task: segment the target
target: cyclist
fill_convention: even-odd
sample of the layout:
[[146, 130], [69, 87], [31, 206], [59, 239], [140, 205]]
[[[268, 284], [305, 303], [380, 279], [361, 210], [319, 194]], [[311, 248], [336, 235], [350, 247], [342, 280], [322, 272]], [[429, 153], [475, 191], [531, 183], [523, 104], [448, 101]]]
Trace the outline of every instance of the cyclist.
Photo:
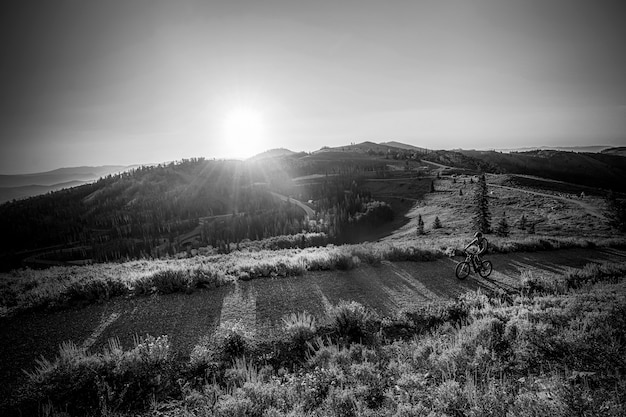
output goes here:
[[488, 244], [487, 239], [482, 236], [484, 235], [480, 232], [476, 232], [474, 235], [474, 239], [465, 247], [465, 252], [469, 248], [474, 245], [477, 247], [477, 252], [474, 254], [475, 258], [476, 264], [480, 269], [482, 266], [482, 260], [480, 255], [484, 254], [487, 250]]

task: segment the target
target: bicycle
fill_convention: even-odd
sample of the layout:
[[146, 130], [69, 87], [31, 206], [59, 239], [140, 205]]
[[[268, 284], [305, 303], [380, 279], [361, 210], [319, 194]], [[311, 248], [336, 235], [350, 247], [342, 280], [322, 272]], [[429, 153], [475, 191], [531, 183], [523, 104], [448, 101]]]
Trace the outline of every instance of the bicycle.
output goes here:
[[477, 265], [476, 255], [472, 253], [465, 252], [466, 256], [465, 260], [457, 264], [455, 271], [456, 277], [461, 280], [465, 279], [472, 271], [473, 268], [474, 273], [478, 273], [481, 277], [486, 278], [491, 274], [493, 267], [492, 262], [488, 260], [483, 260], [481, 265]]

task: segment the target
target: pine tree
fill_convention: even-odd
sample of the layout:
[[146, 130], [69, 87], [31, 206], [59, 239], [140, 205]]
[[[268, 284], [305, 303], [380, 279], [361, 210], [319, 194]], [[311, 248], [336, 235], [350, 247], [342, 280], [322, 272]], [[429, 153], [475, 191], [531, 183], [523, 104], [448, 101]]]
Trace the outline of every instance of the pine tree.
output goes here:
[[424, 230], [424, 222], [423, 222], [421, 214], [418, 215], [418, 220], [417, 233], [418, 235], [422, 235], [425, 233]]
[[518, 228], [521, 230], [526, 230], [527, 224], [527, 220], [524, 214], [522, 214], [521, 219], [520, 217]]
[[474, 229], [485, 234], [490, 233], [491, 229], [491, 215], [489, 209], [488, 193], [485, 175], [484, 174], [480, 176], [475, 189], [473, 200], [475, 211], [472, 221]]
[[506, 215], [503, 211], [503, 215], [496, 228], [496, 233], [498, 236], [505, 237], [509, 235], [509, 227], [508, 223], [506, 219]]
[[620, 231], [626, 231], [626, 202], [617, 199], [612, 191], [610, 191], [606, 198], [606, 216], [609, 220], [610, 226], [614, 227]]
[[440, 220], [438, 216], [436, 216], [434, 222], [433, 227], [434, 229], [438, 229], [442, 227]]

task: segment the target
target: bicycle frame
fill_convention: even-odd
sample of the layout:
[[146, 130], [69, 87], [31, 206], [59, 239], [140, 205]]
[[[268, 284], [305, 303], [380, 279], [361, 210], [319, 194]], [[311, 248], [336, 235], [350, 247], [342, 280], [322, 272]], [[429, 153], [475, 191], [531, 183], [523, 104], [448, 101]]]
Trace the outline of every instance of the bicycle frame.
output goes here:
[[477, 265], [477, 255], [469, 252], [465, 252], [466, 256], [465, 260], [457, 264], [455, 269], [455, 273], [458, 279], [465, 279], [472, 271], [477, 274], [484, 278], [490, 275], [493, 267], [491, 261], [487, 260], [481, 260], [481, 265]]
[[472, 253], [466, 253], [465, 263], [466, 262], [468, 262], [472, 268], [474, 272], [474, 273], [478, 273], [478, 268], [476, 262], [476, 255]]

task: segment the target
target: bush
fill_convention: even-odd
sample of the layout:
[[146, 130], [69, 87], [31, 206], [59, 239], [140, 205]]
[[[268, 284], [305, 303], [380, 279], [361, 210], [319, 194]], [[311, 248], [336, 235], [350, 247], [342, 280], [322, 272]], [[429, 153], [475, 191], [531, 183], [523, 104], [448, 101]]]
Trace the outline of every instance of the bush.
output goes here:
[[207, 376], [219, 376], [232, 364], [235, 359], [245, 356], [252, 356], [254, 345], [252, 335], [247, 332], [240, 322], [227, 322], [222, 324], [209, 336], [202, 338], [199, 344], [195, 346], [190, 354], [190, 365], [192, 373]]
[[347, 343], [353, 342], [358, 343], [369, 340], [373, 334], [376, 315], [358, 302], [353, 301], [349, 302], [341, 300], [339, 304], [331, 309], [329, 317], [332, 328], [336, 333], [340, 339]]
[[157, 337], [148, 336], [142, 339], [136, 338], [134, 348], [124, 352], [117, 339], [110, 340], [108, 349], [101, 354], [88, 354], [86, 350], [68, 342], [61, 345], [58, 356], [53, 362], [42, 358], [37, 363], [36, 369], [28, 374], [29, 400], [38, 402], [48, 401], [61, 409], [65, 409], [72, 413], [89, 414], [104, 410], [119, 410], [142, 409], [151, 401], [165, 398], [173, 390], [173, 363], [170, 353], [170, 345], [167, 336]]

